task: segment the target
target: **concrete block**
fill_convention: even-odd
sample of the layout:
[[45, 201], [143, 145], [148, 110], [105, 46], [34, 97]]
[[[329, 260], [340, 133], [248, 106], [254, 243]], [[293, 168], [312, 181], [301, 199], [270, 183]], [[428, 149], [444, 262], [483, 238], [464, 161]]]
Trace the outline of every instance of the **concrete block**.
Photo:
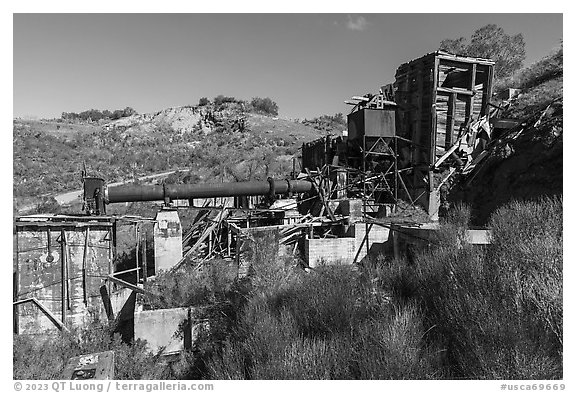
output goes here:
[[164, 348], [163, 355], [168, 355], [178, 353], [186, 349], [194, 348], [202, 337], [202, 333], [210, 331], [210, 321], [204, 308], [200, 307], [186, 307], [184, 308], [177, 308], [153, 310], [137, 311], [134, 314], [134, 339], [139, 339], [146, 340], [148, 347], [152, 352], [157, 353]]
[[164, 347], [164, 354], [170, 354], [179, 352], [184, 350], [184, 333], [183, 328], [188, 318], [188, 308], [173, 308], [171, 309], [164, 309], [135, 312], [134, 317], [134, 338], [139, 339], [146, 340], [149, 349], [155, 353], [159, 352]]
[[492, 235], [491, 230], [481, 229], [471, 229], [467, 231], [467, 242], [470, 244], [475, 244], [482, 245], [491, 244], [491, 237]]
[[354, 223], [362, 218], [363, 209], [362, 200], [360, 199], [347, 199], [342, 201], [338, 207], [337, 213], [345, 216], [349, 216], [350, 223]]
[[362, 223], [356, 223], [353, 227], [353, 235], [354, 235], [356, 251], [360, 250], [357, 258], [357, 262], [361, 261], [369, 254], [375, 256], [380, 253], [384, 252], [389, 245], [390, 235], [390, 229], [385, 227], [374, 224], [369, 231], [367, 240], [365, 242], [364, 240], [366, 233], [366, 224]]
[[118, 322], [125, 321], [133, 318], [135, 308], [136, 294], [133, 290], [126, 288], [120, 288], [110, 294], [110, 300], [114, 317]]
[[336, 238], [332, 239], [305, 239], [305, 253], [308, 266], [313, 268], [323, 264], [352, 264], [353, 262], [356, 250], [354, 238]]

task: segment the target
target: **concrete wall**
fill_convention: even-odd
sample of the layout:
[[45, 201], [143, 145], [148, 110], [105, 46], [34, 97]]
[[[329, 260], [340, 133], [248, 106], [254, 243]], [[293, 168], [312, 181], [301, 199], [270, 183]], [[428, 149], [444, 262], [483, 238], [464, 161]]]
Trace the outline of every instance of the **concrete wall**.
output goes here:
[[125, 321], [133, 318], [135, 308], [136, 294], [133, 290], [126, 288], [119, 288], [110, 294], [110, 300], [113, 314], [115, 319], [119, 322]]
[[[107, 320], [100, 293], [102, 277], [112, 272], [113, 227], [111, 221], [101, 218], [99, 223], [93, 222], [79, 222], [75, 219], [67, 220], [63, 216], [59, 222], [39, 221], [25, 221], [26, 216], [17, 221], [16, 248], [17, 256], [15, 278], [15, 298], [21, 300], [34, 297], [42, 304], [58, 319], [68, 327], [82, 327], [95, 320]], [[31, 302], [16, 306], [15, 327], [20, 334], [43, 334], [57, 331], [55, 325]], [[63, 316], [63, 300], [65, 308]], [[63, 235], [66, 241], [62, 243]]]
[[173, 308], [168, 309], [141, 311], [134, 313], [134, 338], [146, 340], [148, 347], [152, 352], [156, 353], [164, 347], [164, 354], [169, 354], [179, 352], [184, 350], [184, 332], [182, 328], [188, 317], [188, 308]]
[[189, 308], [177, 308], [153, 310], [137, 311], [134, 314], [134, 339], [139, 339], [146, 340], [148, 349], [157, 354], [164, 347], [163, 355], [167, 355], [177, 353], [187, 349], [193, 348], [201, 338], [201, 333], [210, 330], [210, 322], [206, 317], [204, 309], [200, 308], [193, 307]]
[[[439, 223], [435, 222], [433, 223], [426, 223], [416, 227], [397, 225], [393, 225], [393, 229], [392, 233], [394, 256], [397, 258], [413, 255], [415, 251], [434, 242], [436, 234], [440, 227]], [[491, 231], [484, 229], [470, 229], [466, 231], [466, 243], [476, 245], [487, 245], [491, 243]]]
[[313, 268], [323, 264], [352, 264], [353, 262], [356, 250], [355, 242], [355, 238], [331, 238], [327, 239], [305, 239], [305, 253], [308, 265], [308, 266]]
[[305, 254], [307, 263], [311, 268], [323, 264], [353, 264], [356, 257], [356, 262], [361, 262], [367, 255], [376, 255], [379, 253], [388, 251], [389, 245], [389, 239], [390, 229], [381, 226], [373, 225], [370, 230], [367, 241], [362, 244], [366, 233], [366, 226], [363, 222], [350, 226], [346, 237], [321, 239], [305, 239]]
[[390, 229], [375, 224], [371, 227], [367, 237], [367, 241], [362, 244], [366, 234], [366, 224], [362, 223], [358, 223], [350, 228], [355, 238], [355, 243], [356, 251], [360, 250], [357, 260], [358, 263], [368, 255], [374, 256], [380, 253], [384, 253], [391, 249], [391, 243], [389, 243], [390, 237]]

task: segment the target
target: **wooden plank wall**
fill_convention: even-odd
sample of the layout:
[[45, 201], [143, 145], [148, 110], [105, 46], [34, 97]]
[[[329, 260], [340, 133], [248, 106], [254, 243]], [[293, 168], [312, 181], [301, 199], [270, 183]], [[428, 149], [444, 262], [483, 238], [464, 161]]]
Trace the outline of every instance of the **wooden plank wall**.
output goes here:
[[[466, 72], [469, 79], [469, 85], [464, 88], [451, 89], [455, 92], [438, 92], [436, 103], [437, 121], [435, 158], [441, 157], [452, 145], [455, 140], [459, 137], [460, 127], [465, 125], [469, 121], [475, 121], [486, 113], [486, 102], [489, 96], [488, 90], [489, 84], [485, 83], [488, 79], [488, 74], [492, 68], [485, 66], [480, 66], [474, 63], [464, 64], [458, 67], [454, 66], [455, 62], [447, 62], [447, 64], [441, 61], [439, 68], [439, 88], [443, 85], [449, 72]], [[447, 134], [448, 128], [453, 131]], [[467, 92], [474, 92], [473, 96]]]
[[[407, 185], [413, 198], [417, 197], [428, 188], [428, 184], [434, 184], [432, 173], [428, 173], [426, 168], [430, 166], [450, 148], [460, 135], [460, 130], [468, 123], [477, 119], [486, 113], [492, 87], [491, 84], [493, 67], [482, 61], [477, 62], [473, 59], [462, 59], [463, 61], [443, 58], [434, 52], [421, 58], [402, 65], [398, 68], [394, 85], [396, 102], [399, 106], [397, 117], [397, 135], [415, 142], [410, 147], [410, 166], [415, 167], [412, 178], [407, 180]], [[427, 205], [428, 201], [424, 199], [423, 204]], [[406, 149], [407, 144], [401, 146]]]
[[[434, 73], [435, 63], [435, 56], [426, 56], [415, 61], [400, 66], [396, 72], [395, 93], [395, 101], [399, 105], [398, 114], [398, 123], [397, 132], [399, 136], [414, 141], [416, 144], [409, 145], [411, 166], [428, 166], [430, 161], [431, 141], [431, 135], [436, 120], [433, 108], [435, 90], [434, 85], [435, 77]], [[419, 170], [414, 170], [413, 175], [410, 179], [406, 179], [412, 198], [418, 197], [427, 187], [425, 180], [426, 174]]]

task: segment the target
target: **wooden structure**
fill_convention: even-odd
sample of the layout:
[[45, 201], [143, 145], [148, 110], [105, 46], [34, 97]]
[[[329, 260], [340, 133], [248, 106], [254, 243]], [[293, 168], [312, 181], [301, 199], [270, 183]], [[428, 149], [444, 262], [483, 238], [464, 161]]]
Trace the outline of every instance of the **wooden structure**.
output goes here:
[[432, 218], [437, 217], [440, 198], [440, 186], [443, 182], [446, 170], [450, 171], [450, 160], [446, 159], [445, 155], [451, 156], [455, 150], [451, 148], [456, 144], [464, 142], [464, 136], [471, 124], [485, 116], [489, 118], [489, 105], [492, 92], [493, 70], [494, 62], [486, 59], [457, 56], [439, 51], [431, 53], [402, 65], [397, 69], [394, 87], [394, 100], [398, 105], [397, 134], [400, 138], [398, 148], [401, 173], [407, 186], [409, 199], [424, 206]]
[[87, 325], [91, 321], [106, 318], [100, 292], [103, 279], [113, 272], [113, 261], [115, 250], [116, 222], [114, 218], [102, 216], [95, 217], [79, 216], [47, 215], [20, 217], [16, 221], [16, 261], [14, 269], [14, 333], [44, 335], [49, 332]]

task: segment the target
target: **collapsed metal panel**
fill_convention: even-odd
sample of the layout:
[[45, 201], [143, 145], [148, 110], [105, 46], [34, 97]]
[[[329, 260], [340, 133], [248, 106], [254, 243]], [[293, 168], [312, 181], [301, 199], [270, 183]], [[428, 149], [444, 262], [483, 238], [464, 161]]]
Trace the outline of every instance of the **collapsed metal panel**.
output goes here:
[[[103, 278], [113, 271], [114, 226], [111, 218], [101, 218], [97, 221], [79, 221], [74, 217], [69, 219], [54, 221], [50, 219], [31, 221], [25, 218], [19, 218], [16, 223], [17, 251], [15, 278], [15, 301], [34, 298], [50, 313], [66, 327], [75, 327], [84, 326], [94, 320], [106, 318], [100, 293]], [[54, 330], [57, 327], [34, 302], [27, 302], [14, 307], [15, 332], [25, 334], [39, 334]]]

